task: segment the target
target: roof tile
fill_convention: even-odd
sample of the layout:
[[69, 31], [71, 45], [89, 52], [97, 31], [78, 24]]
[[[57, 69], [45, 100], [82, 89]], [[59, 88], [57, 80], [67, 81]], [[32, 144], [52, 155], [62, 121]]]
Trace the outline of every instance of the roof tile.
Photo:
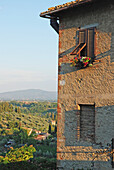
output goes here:
[[74, 1], [68, 2], [64, 4], [55, 6], [56, 7], [52, 7], [48, 8], [48, 11], [45, 11], [40, 14], [42, 15], [48, 13], [51, 11], [54, 11], [58, 9], [71, 6], [75, 4], [77, 4], [83, 1], [84, 2], [85, 1], [86, 2], [88, 0], [76, 0]]

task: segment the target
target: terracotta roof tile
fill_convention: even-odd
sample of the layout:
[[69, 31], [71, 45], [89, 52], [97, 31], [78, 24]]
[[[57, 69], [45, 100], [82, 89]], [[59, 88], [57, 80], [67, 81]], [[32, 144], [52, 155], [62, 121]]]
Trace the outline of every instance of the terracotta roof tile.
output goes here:
[[48, 8], [48, 11], [45, 11], [40, 14], [40, 16], [47, 14], [49, 14], [51, 12], [56, 12], [56, 10], [64, 8], [63, 9], [66, 7], [71, 7], [75, 5], [76, 4], [77, 5], [81, 3], [81, 2], [85, 2], [90, 1], [92, 0], [76, 0], [74, 1], [68, 2], [64, 4], [55, 6], [56, 7], [52, 7]]

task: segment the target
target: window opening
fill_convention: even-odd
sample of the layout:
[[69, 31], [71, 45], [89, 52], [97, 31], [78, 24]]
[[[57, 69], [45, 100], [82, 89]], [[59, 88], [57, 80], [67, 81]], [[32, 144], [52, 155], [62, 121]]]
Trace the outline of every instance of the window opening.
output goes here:
[[80, 60], [80, 57], [85, 56], [92, 58], [93, 61], [94, 59], [94, 42], [95, 28], [87, 28], [89, 29], [82, 30], [78, 30], [79, 33], [77, 34], [79, 38], [78, 39], [78, 44], [75, 48], [70, 54], [73, 55], [77, 55]]
[[95, 141], [95, 105], [80, 105], [80, 139], [84, 141], [88, 141], [93, 142]]

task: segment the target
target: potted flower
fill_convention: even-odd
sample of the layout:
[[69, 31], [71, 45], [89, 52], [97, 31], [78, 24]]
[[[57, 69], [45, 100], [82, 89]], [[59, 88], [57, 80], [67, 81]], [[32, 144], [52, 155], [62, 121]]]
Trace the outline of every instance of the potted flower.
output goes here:
[[76, 57], [73, 58], [75, 59], [71, 59], [70, 62], [71, 62], [71, 66], [77, 66], [79, 62], [79, 59]]
[[93, 65], [89, 62], [91, 62], [91, 58], [89, 57], [85, 57], [87, 56], [84, 57], [84, 56], [80, 57], [80, 59], [76, 58], [78, 57], [73, 57], [75, 58], [70, 60], [71, 64], [71, 66], [73, 66], [78, 67], [76, 66], [83, 68], [88, 67], [86, 66], [91, 66]]

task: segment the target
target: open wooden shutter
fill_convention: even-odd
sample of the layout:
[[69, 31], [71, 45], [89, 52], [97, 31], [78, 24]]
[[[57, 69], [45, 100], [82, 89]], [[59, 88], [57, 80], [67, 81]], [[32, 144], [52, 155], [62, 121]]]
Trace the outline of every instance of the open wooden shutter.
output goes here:
[[79, 55], [79, 59], [82, 51], [86, 46], [86, 41], [85, 43], [86, 37], [85, 36], [86, 32], [84, 29], [83, 31], [79, 31], [77, 32], [79, 35], [78, 43], [74, 50], [69, 54], [72, 55]]
[[88, 28], [87, 35], [87, 56], [93, 58], [94, 58], [94, 31], [95, 29], [94, 28], [90, 28], [89, 30]]
[[[86, 43], [81, 43], [77, 45], [76, 48], [71, 52], [70, 55], [79, 55], [79, 58], [80, 58], [80, 54], [82, 50], [86, 47]], [[77, 50], [77, 53], [76, 50]], [[77, 49], [78, 49], [78, 50]]]
[[79, 31], [79, 44], [84, 43], [85, 43], [85, 31]]
[[95, 33], [95, 26], [94, 28], [90, 28], [83, 30], [79, 30], [77, 33], [77, 38], [79, 33], [79, 37], [78, 41], [76, 38], [76, 43], [78, 42], [77, 46], [76, 47], [70, 54], [73, 55], [79, 55], [79, 59], [81, 55], [82, 56], [86, 56], [92, 58], [92, 62], [94, 59], [94, 41], [95, 37], [94, 39]]
[[79, 30], [77, 30], [76, 33], [76, 47], [79, 43]]

